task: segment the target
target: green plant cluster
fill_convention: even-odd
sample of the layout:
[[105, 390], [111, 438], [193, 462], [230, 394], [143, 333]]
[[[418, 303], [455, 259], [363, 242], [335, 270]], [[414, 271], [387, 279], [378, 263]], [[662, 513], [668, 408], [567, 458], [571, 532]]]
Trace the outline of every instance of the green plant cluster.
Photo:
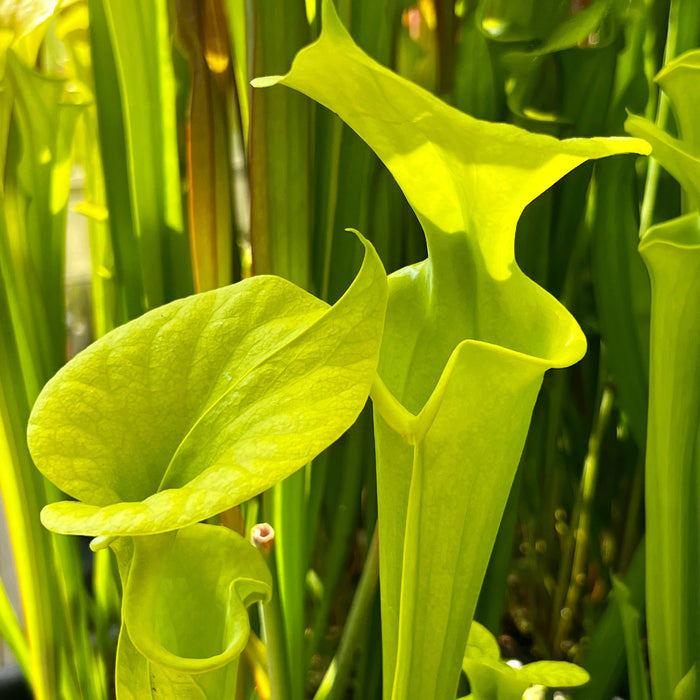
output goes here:
[[[700, 87], [700, 6], [688, 0], [418, 1], [66, 0], [2, 8], [0, 287], [0, 479], [22, 597], [21, 619], [0, 586], [0, 628], [37, 698], [219, 698], [289, 700], [340, 698], [512, 700], [564, 689], [581, 699], [700, 697], [700, 521], [700, 134], [696, 121]], [[66, 357], [65, 228], [73, 164], [82, 167], [92, 266], [92, 344], [73, 358]], [[83, 577], [80, 537], [90, 537], [89, 576]]]

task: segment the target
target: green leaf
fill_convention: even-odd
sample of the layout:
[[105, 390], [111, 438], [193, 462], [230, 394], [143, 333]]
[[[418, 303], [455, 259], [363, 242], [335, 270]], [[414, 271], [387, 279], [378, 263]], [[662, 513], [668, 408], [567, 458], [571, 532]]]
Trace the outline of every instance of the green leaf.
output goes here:
[[189, 525], [241, 503], [289, 475], [331, 444], [352, 424], [364, 405], [376, 367], [387, 295], [385, 272], [372, 246], [365, 239], [366, 259], [352, 286], [333, 308], [281, 278], [264, 276], [167, 304], [104, 336], [67, 365], [46, 385], [33, 409], [28, 428], [30, 450], [38, 468], [63, 491], [83, 503], [65, 502], [49, 505], [42, 513], [42, 523], [57, 532], [108, 536], [165, 532]]
[[630, 115], [625, 123], [625, 130], [629, 133], [647, 140], [653, 146], [653, 155], [663, 166], [681, 185], [688, 195], [689, 199], [689, 211], [697, 211], [700, 207], [700, 154], [691, 153], [684, 142], [671, 136], [649, 121], [635, 115]]
[[588, 683], [589, 675], [582, 667], [566, 662], [545, 660], [526, 664], [520, 670], [520, 675], [526, 679], [530, 684], [546, 686], [550, 688], [575, 687]]
[[[430, 247], [433, 227], [444, 233], [470, 233], [469, 245], [483, 255], [485, 267], [498, 279], [509, 278], [513, 257], [514, 226], [525, 206], [565, 174], [588, 159], [633, 151], [645, 153], [650, 149], [642, 141], [627, 139], [572, 139], [562, 142], [544, 135], [534, 135], [510, 125], [480, 122], [450, 107], [430, 94], [373, 61], [356, 46], [326, 1], [324, 29], [319, 40], [297, 54], [289, 74], [255, 79], [252, 84], [258, 88], [282, 83], [303, 92], [338, 113], [376, 152], [396, 178], [424, 227]], [[476, 237], [473, 233], [486, 222], [489, 230]], [[426, 161], [435, 167], [434, 171], [425, 171]]]
[[500, 660], [500, 650], [497, 640], [485, 626], [474, 620], [471, 625], [467, 645], [465, 649], [464, 659], [488, 658], [496, 660]]
[[18, 136], [17, 142], [8, 151], [7, 173], [3, 203], [16, 296], [10, 298], [16, 327], [20, 327], [39, 370], [39, 377], [26, 377], [30, 398], [34, 398], [42, 383], [63, 363], [65, 356], [65, 327], [64, 272], [66, 215], [70, 191], [70, 173], [73, 162], [73, 140], [76, 124], [90, 97], [85, 89], [66, 80], [43, 75], [23, 63], [11, 49], [7, 58], [7, 74], [15, 96], [13, 126], [8, 145]]
[[527, 682], [519, 680], [515, 669], [500, 661], [495, 661], [487, 658], [471, 659], [464, 658], [462, 667], [469, 680], [471, 692], [470, 699], [475, 700], [500, 700], [503, 687], [512, 692], [501, 697], [508, 698], [521, 698], [524, 691], [527, 687]]
[[611, 10], [612, 0], [599, 0], [573, 14], [555, 28], [549, 36], [543, 46], [536, 50], [535, 54], [543, 55], [547, 53], [551, 53], [573, 47], [587, 39], [600, 28], [601, 23]]
[[238, 659], [232, 661], [227, 665], [213, 671], [195, 674], [184, 673], [155, 664], [140, 654], [133, 644], [124, 625], [122, 623], [117, 651], [115, 682], [118, 700], [158, 700], [163, 697], [174, 698], [178, 700], [214, 700], [220, 698], [233, 696], [238, 669]]
[[700, 420], [700, 396], [694, 388], [700, 385], [700, 246], [700, 133], [695, 119], [700, 98], [697, 81], [700, 50], [694, 50], [669, 63], [657, 78], [673, 101], [682, 138], [676, 139], [640, 117], [630, 116], [624, 126], [629, 132], [647, 136], [652, 144], [654, 158], [679, 181], [686, 197], [684, 209], [690, 213], [643, 231], [639, 251], [648, 269], [651, 285], [650, 378], [648, 432], [645, 473], [646, 555], [649, 565], [646, 574], [646, 608], [652, 691], [653, 697], [672, 697], [674, 692], [695, 694], [689, 673], [700, 664], [700, 643], [697, 633], [700, 611], [698, 594], [700, 559], [698, 506], [700, 502], [700, 444], [697, 437]]
[[455, 105], [463, 111], [478, 118], [493, 120], [497, 118], [500, 97], [493, 58], [489, 49], [489, 42], [479, 29], [476, 21], [478, 9], [474, 9], [462, 22], [460, 40], [456, 47], [455, 66], [455, 85], [454, 89]]
[[250, 630], [246, 607], [255, 601], [270, 599], [272, 583], [269, 571], [260, 553], [248, 542], [236, 533], [223, 527], [199, 524], [185, 529], [159, 535], [134, 538], [134, 552], [124, 592], [123, 616], [130, 638], [141, 654], [154, 663], [186, 673], [200, 673], [222, 667], [239, 656], [247, 642]]
[[[500, 650], [496, 639], [487, 628], [474, 620], [471, 624], [469, 635], [462, 662], [462, 669], [469, 679], [472, 700], [498, 700], [499, 676], [509, 676], [508, 680], [512, 680], [516, 670], [500, 660]], [[528, 684], [524, 683], [518, 685], [519, 697]]]
[[476, 621], [472, 621], [467, 644], [462, 662], [462, 669], [469, 679], [472, 700], [497, 700], [507, 698], [520, 698], [527, 687], [527, 681], [518, 677], [516, 669], [511, 667], [500, 659], [500, 651], [497, 641], [487, 628]]
[[627, 673], [631, 700], [649, 700], [650, 696], [641, 640], [640, 614], [632, 602], [632, 595], [628, 587], [619, 578], [613, 577], [614, 603], [618, 610], [622, 625], [627, 662]]
[[697, 664], [694, 664], [691, 668], [675, 687], [673, 695], [673, 700], [692, 700], [698, 697]]
[[[277, 273], [305, 288], [310, 288], [312, 197], [311, 193], [310, 166], [313, 157], [312, 132], [309, 126], [312, 118], [311, 103], [290, 92], [267, 93], [256, 91], [250, 98], [251, 109], [248, 160], [250, 173], [251, 205], [250, 231], [255, 273]], [[253, 7], [253, 22], [256, 32], [254, 46], [254, 70], [265, 73], [280, 70], [289, 63], [295, 52], [310, 39], [310, 31], [302, 3], [293, 2], [280, 4], [256, 3]], [[342, 225], [354, 225], [353, 221]]]
[[424, 228], [430, 258], [393, 274], [378, 379], [373, 388], [378, 465], [385, 697], [453, 697], [478, 593], [526, 434], [533, 405], [545, 370], [575, 363], [586, 350], [583, 334], [565, 309], [520, 271], [514, 259], [515, 226], [525, 206], [569, 171], [586, 160], [626, 152], [649, 152], [646, 143], [625, 138], [559, 141], [502, 124], [478, 122], [374, 62], [356, 46], [339, 21], [331, 1], [323, 3], [323, 30], [318, 41], [298, 54], [288, 75], [256, 79], [254, 86], [286, 85], [305, 93], [339, 114], [375, 151], [395, 177]]
[[482, 625], [473, 620], [461, 667], [469, 679], [473, 700], [519, 700], [529, 686], [546, 686], [552, 688], [571, 687], [585, 684], [589, 679], [588, 673], [577, 665], [565, 662], [553, 661], [541, 661], [527, 664], [519, 668], [512, 667], [500, 658], [500, 651], [495, 637]]
[[646, 415], [648, 399], [648, 347], [650, 296], [648, 274], [637, 252], [638, 238], [638, 204], [634, 186], [634, 163], [620, 159], [603, 162], [596, 168], [594, 229], [595, 243], [592, 247], [594, 280], [599, 321], [608, 353], [609, 362], [618, 392], [621, 407], [629, 417], [631, 428], [639, 444], [644, 445], [646, 430]]
[[696, 155], [700, 153], [700, 128], [696, 117], [700, 102], [697, 86], [700, 75], [700, 50], [692, 50], [681, 55], [665, 66], [657, 75], [655, 80], [669, 97], [673, 105], [681, 137]]
[[186, 700], [201, 700], [231, 697], [234, 693], [238, 668], [238, 658], [247, 641], [250, 629], [246, 607], [257, 600], [268, 600], [271, 594], [271, 575], [259, 552], [235, 532], [219, 526], [198, 524], [174, 533], [134, 538], [118, 538], [110, 545], [116, 556], [125, 592], [116, 666], [116, 687], [119, 700], [171, 697]]
[[4, 66], [5, 50], [8, 44], [12, 44], [13, 50], [28, 66], [33, 66], [36, 62], [38, 53], [48, 28], [56, 13], [59, 4], [58, 0], [22, 0], [18, 1], [0, 3], [0, 33], [4, 36], [0, 41], [0, 74]]
[[[26, 62], [15, 43], [7, 55], [7, 74], [2, 93], [2, 169], [3, 177], [0, 224], [0, 325], [3, 329], [0, 356], [0, 426], [3, 456], [0, 478], [15, 555], [29, 650], [28, 676], [37, 699], [44, 700], [57, 692], [68, 697], [78, 692], [97, 699], [101, 693], [101, 672], [94, 667], [94, 646], [88, 641], [87, 608], [77, 542], [38, 531], [40, 509], [55, 492], [34, 468], [26, 446], [26, 423], [31, 405], [43, 384], [65, 359], [65, 319], [63, 266], [66, 216], [75, 126], [89, 98], [85, 90], [65, 79], [45, 76]], [[17, 656], [26, 669], [27, 656], [19, 648]], [[45, 585], [54, 579], [61, 585]]]
[[645, 483], [647, 575], [646, 579], [648, 639], [654, 697], [672, 697], [674, 689], [692, 666], [700, 661], [700, 645], [697, 634], [700, 606], [698, 595], [700, 560], [698, 505], [700, 501], [700, 443], [697, 435], [700, 416], [700, 338], [700, 218], [698, 212], [649, 228], [638, 247], [649, 272], [652, 290], [649, 415]]
[[[608, 605], [590, 637], [583, 661], [586, 669], [591, 677], [589, 683], [575, 693], [576, 700], [598, 700], [603, 697], [613, 697], [624, 679], [626, 670], [626, 649], [625, 632], [620, 622], [620, 612], [617, 605]], [[635, 549], [634, 555], [625, 575], [624, 584], [630, 595], [629, 604], [636, 610], [644, 610], [644, 588], [645, 542], [643, 537]], [[630, 700], [637, 700], [633, 693]], [[614, 593], [613, 600], [617, 597]]]
[[478, 5], [478, 15], [480, 27], [486, 36], [494, 40], [510, 42], [543, 39], [548, 35], [557, 24], [565, 19], [569, 12], [569, 3], [558, 0], [538, 0], [526, 0], [522, 2], [514, 3], [501, 0], [482, 0]]
[[167, 1], [157, 0], [145, 4], [131, 0], [88, 0], [91, 46], [95, 76], [95, 90], [105, 182], [122, 320], [130, 320], [142, 312], [190, 292], [192, 288], [189, 245], [184, 231], [176, 118], [176, 91]]
[[625, 130], [629, 133], [644, 138], [650, 142], [653, 148], [653, 155], [674, 178], [680, 183], [689, 199], [684, 213], [700, 210], [700, 130], [698, 126], [696, 116], [700, 101], [700, 92], [697, 87], [700, 70], [700, 48], [685, 53], [669, 63], [658, 74], [655, 79], [672, 100], [681, 138], [674, 138], [654, 124], [644, 118], [630, 114], [625, 123]]

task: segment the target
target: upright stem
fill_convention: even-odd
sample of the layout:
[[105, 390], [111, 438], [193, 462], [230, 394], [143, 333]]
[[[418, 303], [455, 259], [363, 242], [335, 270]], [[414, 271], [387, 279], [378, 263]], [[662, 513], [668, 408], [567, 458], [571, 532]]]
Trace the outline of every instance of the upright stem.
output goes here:
[[569, 632], [574, 611], [578, 603], [582, 586], [582, 580], [585, 576], [585, 568], [590, 532], [590, 513], [597, 482], [601, 443], [610, 421], [614, 399], [614, 390], [608, 385], [603, 389], [597, 418], [589, 439], [588, 451], [584, 463], [579, 500], [578, 520], [574, 534], [574, 547], [570, 581], [564, 606], [561, 613], [553, 647], [558, 650]]
[[276, 564], [273, 550], [274, 538], [274, 531], [267, 523], [254, 526], [251, 537], [253, 543], [263, 555], [270, 569], [273, 582], [273, 594], [269, 601], [258, 603], [262, 625], [263, 635], [267, 650], [268, 675], [270, 686], [270, 700], [288, 700], [290, 687], [285, 635], [279, 593], [278, 595]]
[[[648, 166], [640, 215], [640, 239], [652, 224], [653, 214], [658, 186], [660, 166], [656, 158], [650, 157], [648, 161]], [[663, 61], [664, 65], [675, 57], [678, 35], [678, 19], [680, 0], [671, 0], [669, 12], [668, 28]], [[669, 102], [664, 92], [659, 89], [658, 94], [658, 102], [655, 125], [662, 129], [666, 126], [669, 110]]]
[[342, 697], [352, 667], [353, 655], [359, 645], [361, 633], [367, 620], [377, 587], [379, 570], [378, 543], [378, 530], [375, 526], [364, 567], [351, 605], [337, 652], [324, 676], [313, 700], [335, 700]]

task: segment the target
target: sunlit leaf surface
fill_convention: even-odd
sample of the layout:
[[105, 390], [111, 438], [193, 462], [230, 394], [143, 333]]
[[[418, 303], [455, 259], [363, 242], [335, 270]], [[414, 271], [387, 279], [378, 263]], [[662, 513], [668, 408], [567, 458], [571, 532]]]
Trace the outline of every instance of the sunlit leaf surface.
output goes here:
[[379, 155], [396, 179], [425, 230], [429, 259], [390, 275], [390, 297], [379, 368], [380, 380], [374, 390], [378, 465], [385, 697], [454, 697], [469, 626], [484, 573], [528, 427], [531, 412], [545, 369], [566, 366], [582, 358], [586, 342], [576, 322], [557, 301], [523, 274], [513, 258], [516, 223], [526, 205], [571, 170], [588, 159], [629, 152], [649, 152], [646, 143], [632, 139], [557, 140], [506, 125], [480, 122], [454, 109], [373, 61], [356, 46], [336, 16], [332, 2], [324, 2], [323, 29], [319, 40], [298, 54], [288, 75], [255, 79], [254, 86], [286, 85], [303, 92], [339, 114]]
[[263, 276], [165, 305], [108, 334], [66, 365], [47, 385], [34, 406], [28, 430], [30, 450], [39, 469], [62, 490], [79, 501], [52, 504], [43, 511], [43, 524], [58, 532], [107, 536], [164, 532], [189, 525], [245, 501], [292, 473], [334, 441], [353, 423], [365, 403], [376, 368], [386, 300], [386, 278], [382, 265], [368, 242], [364, 265], [346, 295], [331, 307], [281, 278]]
[[697, 669], [700, 665], [700, 639], [696, 631], [700, 620], [697, 572], [700, 568], [698, 505], [700, 501], [700, 443], [697, 436], [700, 423], [700, 297], [700, 129], [698, 125], [700, 50], [680, 55], [660, 72], [656, 79], [671, 98], [680, 132], [676, 139], [641, 117], [631, 115], [624, 126], [630, 133], [648, 139], [653, 147], [653, 156], [681, 183], [685, 215], [656, 225], [643, 232], [639, 250], [649, 272], [651, 284], [650, 381], [648, 430], [645, 473], [646, 554], [648, 565], [646, 571], [646, 605], [650, 666], [653, 697], [697, 697]]

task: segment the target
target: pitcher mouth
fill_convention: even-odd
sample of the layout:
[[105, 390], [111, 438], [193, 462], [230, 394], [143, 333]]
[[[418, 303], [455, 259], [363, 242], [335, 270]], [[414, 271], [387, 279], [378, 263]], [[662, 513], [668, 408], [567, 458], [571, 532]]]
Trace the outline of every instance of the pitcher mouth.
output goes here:
[[[543, 374], [547, 369], [570, 366], [582, 358], [586, 350], [586, 339], [575, 319], [560, 302], [529, 278], [513, 263], [510, 278], [496, 281], [473, 264], [472, 260], [460, 255], [459, 262], [465, 262], [463, 275], [457, 275], [453, 256], [446, 256], [452, 268], [438, 280], [432, 259], [401, 269], [390, 276], [390, 298], [378, 373], [388, 389], [412, 413], [417, 415], [432, 394], [452, 356], [462, 344], [469, 343], [529, 364]], [[407, 308], [414, 312], [408, 321], [405, 317]]]

